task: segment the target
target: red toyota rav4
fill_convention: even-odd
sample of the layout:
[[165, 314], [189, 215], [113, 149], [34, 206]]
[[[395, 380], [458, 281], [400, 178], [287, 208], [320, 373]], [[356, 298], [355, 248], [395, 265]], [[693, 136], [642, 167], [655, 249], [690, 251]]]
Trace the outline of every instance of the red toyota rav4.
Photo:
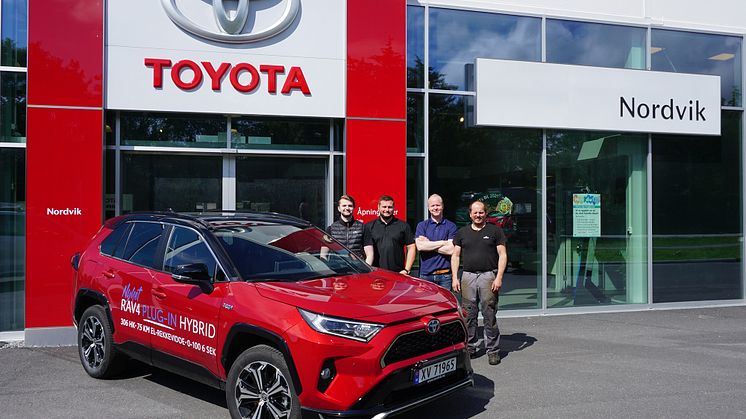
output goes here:
[[473, 384], [470, 361], [465, 346], [465, 325], [456, 300], [450, 292], [436, 285], [392, 272], [373, 269], [320, 230], [297, 218], [265, 213], [232, 213], [190, 215], [170, 213], [137, 213], [109, 219], [83, 252], [73, 257], [75, 289], [72, 311], [78, 330], [79, 355], [86, 373], [97, 378], [115, 375], [125, 355], [224, 390], [232, 418], [297, 418], [309, 413], [315, 417], [386, 416], [409, 409]]

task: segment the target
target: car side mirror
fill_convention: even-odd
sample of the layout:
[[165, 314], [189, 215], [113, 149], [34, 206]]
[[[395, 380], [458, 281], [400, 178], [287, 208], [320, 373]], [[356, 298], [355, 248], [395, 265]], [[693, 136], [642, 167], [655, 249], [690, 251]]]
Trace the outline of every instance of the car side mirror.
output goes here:
[[190, 284], [199, 286], [202, 291], [207, 294], [211, 293], [214, 288], [207, 267], [204, 263], [194, 263], [192, 264], [179, 265], [172, 271], [172, 277], [176, 282]]

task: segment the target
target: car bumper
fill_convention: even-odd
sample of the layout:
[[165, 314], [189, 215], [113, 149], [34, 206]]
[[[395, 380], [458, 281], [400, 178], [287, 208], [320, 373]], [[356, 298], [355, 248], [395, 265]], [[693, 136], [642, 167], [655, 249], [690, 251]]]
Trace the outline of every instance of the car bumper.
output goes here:
[[412, 371], [416, 364], [403, 368], [391, 374], [349, 410], [340, 411], [316, 409], [303, 407], [303, 418], [340, 418], [363, 417], [382, 419], [428, 403], [464, 388], [473, 386], [472, 371], [468, 354], [464, 349], [455, 353], [451, 352], [437, 359], [445, 359], [456, 354], [458, 358], [458, 368], [453, 374], [433, 382], [424, 384], [420, 387], [411, 384]]

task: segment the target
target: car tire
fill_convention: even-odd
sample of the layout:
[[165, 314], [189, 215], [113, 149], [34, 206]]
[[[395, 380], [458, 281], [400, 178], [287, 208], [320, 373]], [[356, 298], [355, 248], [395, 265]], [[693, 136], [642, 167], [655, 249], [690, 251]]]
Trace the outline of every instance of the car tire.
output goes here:
[[93, 378], [109, 378], [121, 371], [124, 359], [117, 351], [113, 344], [111, 324], [104, 308], [98, 304], [85, 310], [78, 324], [78, 350], [81, 362], [85, 370]]
[[266, 345], [257, 345], [246, 350], [238, 357], [231, 367], [227, 378], [226, 389], [226, 398], [231, 417], [235, 419], [244, 418], [299, 419], [301, 412], [299, 399], [287, 365], [281, 352], [274, 348]]

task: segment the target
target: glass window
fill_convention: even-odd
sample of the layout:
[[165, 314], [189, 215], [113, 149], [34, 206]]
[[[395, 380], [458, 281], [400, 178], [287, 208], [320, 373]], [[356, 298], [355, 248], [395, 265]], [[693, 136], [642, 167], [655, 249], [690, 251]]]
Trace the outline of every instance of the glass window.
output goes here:
[[6, 72], [0, 72], [0, 142], [26, 142], [26, 74], [22, 73]]
[[188, 211], [217, 210], [222, 208], [222, 157], [123, 153], [122, 154], [122, 193], [120, 200], [122, 212], [159, 210]]
[[407, 213], [407, 220], [413, 232], [415, 226], [421, 221], [425, 219], [424, 207], [426, 199], [424, 195], [424, 158], [416, 157], [407, 157], [407, 203], [406, 207]]
[[161, 235], [164, 229], [163, 225], [159, 223], [134, 223], [133, 227], [126, 244], [124, 250], [123, 258], [138, 265], [159, 269], [160, 267], [156, 265], [157, 256], [156, 252]]
[[721, 103], [725, 106], [740, 106], [742, 102], [742, 37], [653, 29], [651, 42], [652, 70], [687, 73], [718, 75], [721, 79]]
[[2, 21], [0, 25], [2, 29], [0, 36], [2, 40], [0, 65], [15, 67], [26, 67], [27, 41], [27, 0], [2, 0], [0, 7], [2, 11]]
[[344, 166], [344, 156], [334, 156], [334, 180], [333, 178], [334, 190], [332, 200], [333, 213], [332, 218], [335, 219], [338, 217], [337, 205], [337, 201], [344, 192], [345, 169]]
[[120, 225], [103, 240], [100, 247], [100, 251], [102, 254], [111, 256], [114, 255], [118, 248], [126, 243], [132, 223], [125, 223]]
[[407, 152], [424, 152], [424, 121], [425, 117], [424, 102], [424, 94], [420, 93], [407, 93]]
[[420, 88], [424, 88], [424, 7], [408, 6], [407, 9], [407, 87]]
[[281, 118], [261, 117], [239, 117], [231, 119], [231, 143], [233, 148], [248, 149], [283, 149], [306, 150], [330, 150], [330, 130], [329, 119], [297, 118], [285, 117]]
[[546, 19], [546, 52], [547, 62], [556, 63], [608, 67], [638, 69], [646, 69], [645, 47], [647, 30], [644, 28], [594, 23], [577, 22], [562, 20]]
[[[304, 228], [291, 225], [269, 224], [259, 224], [252, 222], [242, 226], [233, 224], [229, 227], [216, 226], [214, 230], [216, 236], [220, 241], [244, 280], [256, 281], [271, 280], [298, 281], [314, 279], [322, 281], [329, 277], [371, 272], [369, 266], [337, 242], [332, 240], [322, 231], [315, 228]], [[335, 278], [328, 285], [335, 285], [340, 281], [348, 286], [346, 279]], [[367, 288], [368, 284], [361, 285], [363, 281], [359, 281], [354, 283]]]
[[308, 221], [322, 228], [326, 227], [327, 167], [328, 158], [300, 158], [239, 156], [236, 161], [236, 208], [257, 211], [270, 211], [292, 215]]
[[453, 221], [460, 227], [469, 224], [468, 206], [473, 200], [482, 199], [486, 204], [490, 221], [501, 227], [507, 236], [509, 265], [499, 303], [501, 308], [514, 309], [540, 308], [540, 282], [541, 274], [539, 253], [541, 212], [539, 196], [540, 187], [542, 138], [542, 130], [475, 127], [469, 123], [469, 113], [473, 106], [473, 98], [465, 96], [430, 94], [430, 125], [429, 194], [437, 193], [443, 197], [445, 217]]
[[207, 245], [199, 234], [191, 229], [175, 226], [172, 232], [167, 246], [163, 264], [163, 270], [167, 272], [173, 272], [175, 268], [181, 265], [196, 264], [204, 264], [207, 268], [210, 278], [214, 278], [217, 270], [217, 263]]
[[706, 137], [675, 135], [653, 135], [653, 302], [701, 301], [742, 298], [742, 224], [742, 171], [740, 163], [742, 132], [741, 112], [722, 112], [722, 135], [718, 137]]
[[25, 150], [13, 148], [0, 148], [0, 332], [23, 330], [24, 326], [25, 294], [25, 221]]
[[120, 137], [122, 145], [191, 147], [212, 148], [224, 148], [227, 144], [227, 117], [212, 115], [172, 114], [161, 113], [120, 112], [121, 133]]
[[535, 61], [541, 61], [541, 19], [537, 18], [435, 8], [430, 8], [429, 27], [429, 63], [430, 69], [429, 80], [430, 88], [453, 90], [474, 90], [474, 64], [476, 58], [490, 58]]
[[566, 131], [547, 131], [547, 252], [547, 307], [561, 307], [647, 303], [647, 135]]

